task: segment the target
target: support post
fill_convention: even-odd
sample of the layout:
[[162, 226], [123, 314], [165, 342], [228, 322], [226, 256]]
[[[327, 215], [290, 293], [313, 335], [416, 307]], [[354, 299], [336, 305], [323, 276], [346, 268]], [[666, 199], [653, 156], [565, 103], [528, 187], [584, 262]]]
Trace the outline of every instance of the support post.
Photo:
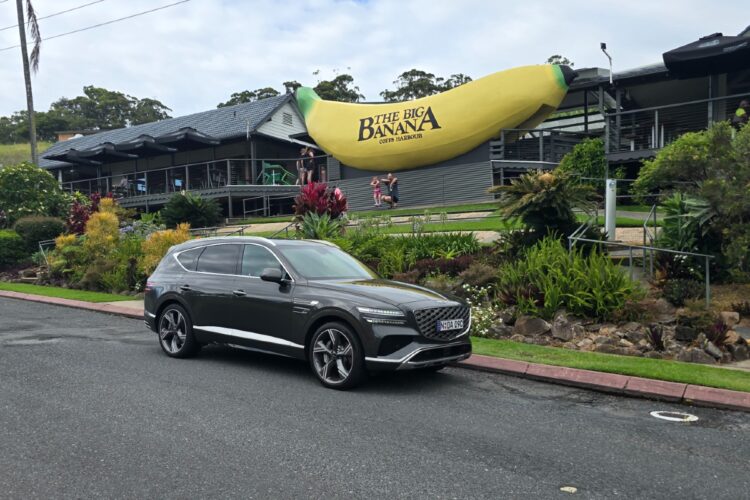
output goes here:
[[705, 292], [706, 308], [710, 308], [710, 275], [709, 262], [709, 258], [707, 255], [705, 258], [705, 284], [706, 288]]
[[228, 216], [230, 219], [234, 217], [233, 210], [233, 201], [231, 191], [230, 189], [228, 192]]
[[607, 233], [607, 237], [608, 241], [615, 241], [616, 237], [616, 199], [617, 183], [616, 179], [607, 179], [606, 182], [605, 205], [605, 229]]
[[227, 175], [226, 180], [226, 186], [231, 185], [231, 162], [228, 158], [226, 161], [226, 171]]
[[189, 183], [189, 168], [186, 164], [185, 169], [185, 186], [184, 186], [186, 193], [187, 191], [188, 193], [190, 184]]

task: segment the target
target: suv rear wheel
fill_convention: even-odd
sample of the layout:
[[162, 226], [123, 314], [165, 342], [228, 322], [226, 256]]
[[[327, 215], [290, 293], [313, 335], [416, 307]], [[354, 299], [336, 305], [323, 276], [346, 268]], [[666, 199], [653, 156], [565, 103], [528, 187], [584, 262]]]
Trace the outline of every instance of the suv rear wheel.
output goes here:
[[191, 320], [183, 307], [177, 304], [169, 304], [162, 312], [159, 318], [158, 329], [158, 333], [161, 347], [166, 354], [171, 357], [182, 358], [193, 356], [198, 351], [200, 347], [195, 338], [193, 333]]
[[349, 327], [339, 322], [326, 323], [318, 328], [313, 336], [309, 349], [309, 361], [313, 371], [323, 385], [330, 388], [343, 390], [354, 387], [360, 383], [366, 375], [364, 356], [359, 340]]

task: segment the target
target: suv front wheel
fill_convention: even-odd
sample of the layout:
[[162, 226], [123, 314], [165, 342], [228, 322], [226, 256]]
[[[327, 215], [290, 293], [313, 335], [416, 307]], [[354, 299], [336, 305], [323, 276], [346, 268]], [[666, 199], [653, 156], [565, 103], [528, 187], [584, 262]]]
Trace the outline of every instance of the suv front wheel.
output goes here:
[[318, 328], [312, 338], [309, 350], [309, 359], [312, 370], [324, 386], [335, 389], [348, 389], [354, 387], [360, 383], [366, 375], [363, 351], [359, 340], [349, 327], [341, 323], [334, 322], [325, 324]]

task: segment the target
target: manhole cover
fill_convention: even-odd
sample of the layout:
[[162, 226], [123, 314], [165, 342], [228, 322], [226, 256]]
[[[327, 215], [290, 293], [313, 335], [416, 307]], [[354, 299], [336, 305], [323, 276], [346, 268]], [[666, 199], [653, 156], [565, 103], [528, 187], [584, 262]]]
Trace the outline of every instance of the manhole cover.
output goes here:
[[698, 421], [698, 417], [694, 415], [686, 413], [681, 412], [667, 411], [653, 411], [649, 414], [656, 418], [672, 422], [693, 422]]

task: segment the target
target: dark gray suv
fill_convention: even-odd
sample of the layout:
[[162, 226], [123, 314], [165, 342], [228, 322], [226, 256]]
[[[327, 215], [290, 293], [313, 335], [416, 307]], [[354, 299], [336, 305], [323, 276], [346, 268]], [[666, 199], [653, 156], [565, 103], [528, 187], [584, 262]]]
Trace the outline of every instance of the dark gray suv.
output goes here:
[[330, 243], [310, 240], [274, 240], [244, 237], [221, 237], [194, 240], [172, 247], [148, 280], [145, 299], [145, 321], [149, 328], [158, 334], [161, 347], [167, 355], [180, 358], [194, 355], [204, 344], [221, 343], [307, 360], [321, 383], [327, 387], [345, 389], [357, 385], [370, 370], [439, 369], [449, 363], [468, 358], [472, 350], [469, 335], [471, 316], [470, 307], [461, 300], [418, 286], [381, 279], [362, 263]]

